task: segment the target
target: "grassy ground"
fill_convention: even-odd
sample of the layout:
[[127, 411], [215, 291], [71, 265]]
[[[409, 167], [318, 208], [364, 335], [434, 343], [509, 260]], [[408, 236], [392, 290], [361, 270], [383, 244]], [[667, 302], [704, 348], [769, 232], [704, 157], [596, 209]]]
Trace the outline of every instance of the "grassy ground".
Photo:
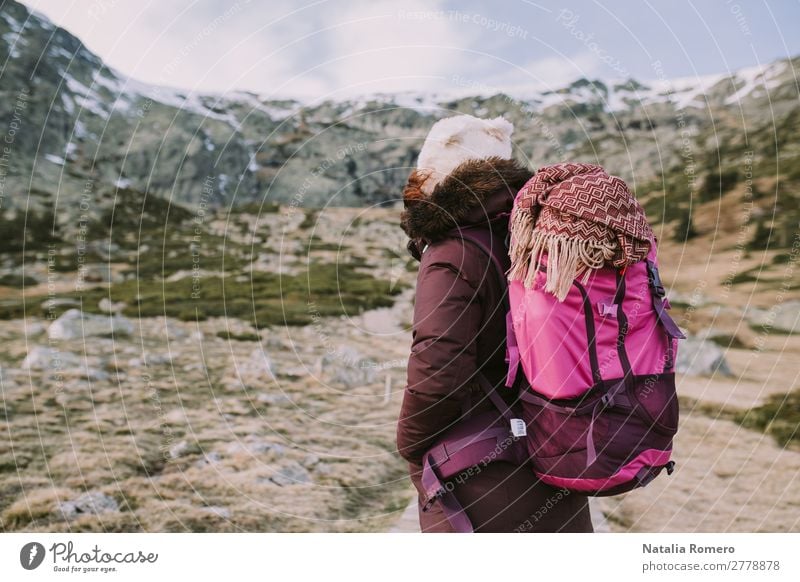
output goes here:
[[[27, 306], [29, 318], [0, 321], [0, 340], [6, 345], [0, 359], [0, 531], [383, 531], [409, 502], [405, 464], [394, 451], [394, 427], [410, 337], [400, 322], [409, 320], [409, 289], [414, 277], [404, 254], [383, 252], [397, 228], [389, 211], [373, 211], [353, 225], [353, 211], [334, 210], [312, 221], [303, 213], [270, 212], [263, 216], [217, 216], [207, 222], [206, 241], [226, 241], [216, 256], [234, 255], [224, 270], [206, 260], [200, 281], [193, 281], [188, 242], [172, 238], [166, 253], [155, 237], [135, 243], [139, 261], [115, 261], [114, 273], [140, 267], [138, 279], [94, 283], [75, 291], [76, 273], [65, 268], [45, 279], [40, 263], [25, 263], [40, 284], [4, 291], [7, 304]], [[92, 337], [77, 341], [48, 341], [39, 307], [54, 288], [58, 299], [79, 299], [87, 312], [100, 312], [100, 299], [123, 303], [122, 312], [133, 320], [135, 330], [130, 336]], [[108, 496], [117, 507], [112, 511], [74, 515], [63, 512], [64, 504], [86, 493]], [[20, 363], [35, 345], [51, 350], [45, 369], [22, 370]], [[184, 253], [163, 272], [157, 265], [173, 250]], [[382, 331], [368, 331], [377, 321]], [[353, 243], [340, 245], [342, 235]]]

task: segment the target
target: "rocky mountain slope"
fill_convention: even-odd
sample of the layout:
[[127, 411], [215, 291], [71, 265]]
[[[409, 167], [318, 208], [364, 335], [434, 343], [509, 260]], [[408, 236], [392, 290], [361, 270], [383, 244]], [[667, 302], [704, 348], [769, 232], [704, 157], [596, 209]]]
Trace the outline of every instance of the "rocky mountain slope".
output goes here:
[[786, 487], [800, 476], [800, 380], [795, 363], [800, 355], [798, 130], [800, 126], [796, 59], [703, 79], [614, 83], [580, 80], [557, 92], [508, 95], [461, 80], [452, 95], [376, 95], [344, 102], [302, 103], [247, 94], [199, 95], [137, 83], [106, 67], [73, 36], [15, 2], [0, 0], [0, 338], [0, 430], [10, 438], [0, 440], [0, 531], [376, 531], [389, 529], [411, 499], [403, 462], [395, 452], [394, 429], [404, 385], [416, 264], [407, 254], [396, 208], [372, 208], [395, 200], [430, 123], [453, 112], [506, 116], [516, 124], [517, 154], [535, 166], [567, 158], [599, 162], [631, 181], [660, 238], [659, 256], [675, 319], [690, 335], [678, 356], [682, 427], [675, 447], [679, 471], [641, 491], [609, 501], [601, 508], [614, 531], [798, 531], [799, 488]]
[[[371, 95], [343, 102], [308, 102], [267, 98], [250, 93], [200, 94], [142, 84], [108, 68], [74, 36], [15, 2], [6, 0], [0, 7], [0, 128], [7, 132], [16, 127], [11, 153], [4, 159], [3, 207], [49, 207], [57, 192], [60, 218], [88, 211], [96, 218], [121, 185], [189, 206], [269, 201], [301, 206], [362, 205], [395, 201], [428, 127], [436, 118], [460, 112], [483, 116], [503, 115], [515, 123], [517, 155], [535, 166], [566, 159], [597, 161], [631, 181], [655, 221], [673, 222], [681, 234], [693, 234], [688, 210], [698, 204], [718, 201], [752, 176], [766, 176], [752, 190], [766, 213], [782, 215], [775, 222], [770, 215], [761, 227], [787, 230], [797, 217], [795, 192], [800, 176], [796, 135], [800, 129], [797, 71], [799, 58], [703, 78], [669, 80], [655, 67], [654, 82], [579, 80], [557, 91], [509, 95], [467, 80], [455, 79], [452, 94]], [[789, 244], [784, 235], [777, 244]]]

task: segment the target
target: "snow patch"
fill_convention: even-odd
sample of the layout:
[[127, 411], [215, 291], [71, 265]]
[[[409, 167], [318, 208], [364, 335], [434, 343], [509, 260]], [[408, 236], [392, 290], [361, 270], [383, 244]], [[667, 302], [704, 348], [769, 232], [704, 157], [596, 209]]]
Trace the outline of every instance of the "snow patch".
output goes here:
[[778, 85], [779, 81], [774, 78], [779, 75], [785, 70], [786, 62], [778, 62], [768, 65], [761, 65], [742, 69], [736, 72], [734, 76], [735, 80], [741, 81], [743, 84], [737, 91], [725, 100], [725, 104], [730, 105], [737, 103], [746, 96], [758, 89], [762, 89], [766, 91]]
[[294, 100], [286, 100], [290, 103], [286, 105], [260, 100], [256, 95], [243, 91], [236, 91], [231, 93], [226, 94], [225, 97], [228, 101], [243, 103], [252, 108], [266, 114], [274, 121], [282, 121], [297, 114], [303, 106], [298, 102]]
[[46, 154], [45, 153], [44, 158], [54, 164], [63, 166], [65, 163], [65, 159], [56, 155], [52, 154]]
[[250, 158], [248, 166], [248, 171], [253, 172], [254, 172], [258, 171], [260, 167], [258, 163], [256, 161], [256, 157], [254, 153]]
[[76, 105], [104, 119], [108, 119], [108, 114], [103, 107], [102, 98], [95, 92], [91, 89], [75, 79], [71, 74], [64, 74], [63, 78], [66, 83], [69, 90], [78, 97], [75, 100]]

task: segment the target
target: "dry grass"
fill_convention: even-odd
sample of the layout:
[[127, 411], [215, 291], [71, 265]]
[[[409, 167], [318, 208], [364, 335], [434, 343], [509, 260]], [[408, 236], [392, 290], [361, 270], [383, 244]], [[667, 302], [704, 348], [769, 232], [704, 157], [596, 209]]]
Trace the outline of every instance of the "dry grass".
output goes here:
[[[358, 379], [362, 363], [348, 360], [354, 349], [365, 362], [401, 361], [407, 354], [410, 337], [396, 322], [408, 319], [410, 294], [404, 292], [395, 308], [383, 310], [393, 334], [369, 334], [361, 315], [345, 319], [324, 316], [305, 328], [276, 326], [258, 331], [235, 319], [216, 318], [198, 322], [159, 318], [136, 319], [133, 336], [55, 343], [52, 347], [79, 355], [83, 364], [102, 373], [90, 381], [80, 369], [54, 374], [52, 370], [20, 370], [20, 363], [32, 345], [49, 345], [36, 320], [28, 319], [28, 337], [20, 320], [0, 322], [0, 339], [8, 348], [0, 357], [3, 369], [0, 430], [0, 531], [380, 531], [386, 529], [409, 501], [405, 464], [395, 452], [395, 423], [405, 370], [397, 365]], [[118, 504], [119, 510], [67, 519], [58, 506], [88, 491], [106, 494]], [[365, 222], [355, 237], [387, 243], [383, 230]], [[254, 349], [267, 354], [276, 377], [261, 369], [252, 370]], [[372, 271], [384, 276], [394, 268], [385, 257], [376, 256]], [[350, 221], [349, 215], [334, 209], [328, 233], [340, 232], [337, 220]], [[391, 229], [389, 212], [377, 210], [370, 217]], [[394, 269], [403, 285], [413, 282], [412, 272]], [[356, 381], [350, 388], [339, 380], [340, 374], [355, 374]], [[394, 386], [388, 403], [384, 393], [387, 374]]]

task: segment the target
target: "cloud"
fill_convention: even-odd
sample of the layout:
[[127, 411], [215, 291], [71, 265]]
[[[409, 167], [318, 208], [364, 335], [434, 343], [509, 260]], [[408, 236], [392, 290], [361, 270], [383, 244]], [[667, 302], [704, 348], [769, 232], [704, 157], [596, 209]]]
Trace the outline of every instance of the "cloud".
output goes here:
[[548, 56], [530, 60], [519, 65], [510, 64], [487, 78], [486, 85], [505, 91], [517, 94], [531, 91], [555, 90], [563, 87], [576, 79], [584, 77], [591, 78], [597, 77], [603, 73], [601, 63], [593, 53], [585, 52], [571, 57], [561, 56]]
[[458, 21], [436, 3], [417, 0], [403, 2], [400, 10], [397, 2], [379, 1], [348, 2], [348, 7], [337, 20], [338, 26], [330, 31], [325, 43], [330, 55], [336, 55], [336, 61], [325, 66], [325, 71], [338, 93], [359, 93], [379, 91], [428, 90], [442, 89], [448, 85], [450, 76], [467, 66], [471, 57], [468, 49], [479, 39], [475, 30]]
[[287, 0], [272, 1], [267, 5], [248, 0], [229, 2], [201, 0], [188, 6], [154, 2], [136, 4], [111, 0], [88, 2], [53, 0], [27, 0], [28, 6], [41, 12], [85, 41], [89, 49], [99, 54], [111, 66], [139, 80], [205, 91], [252, 90], [265, 94], [316, 95], [332, 92], [343, 94], [442, 87], [442, 79], [463, 68], [470, 58], [464, 51], [478, 36], [474, 29], [450, 17], [438, 1], [409, 0], [401, 5], [387, 0], [347, 2], [318, 1], [301, 4]]

